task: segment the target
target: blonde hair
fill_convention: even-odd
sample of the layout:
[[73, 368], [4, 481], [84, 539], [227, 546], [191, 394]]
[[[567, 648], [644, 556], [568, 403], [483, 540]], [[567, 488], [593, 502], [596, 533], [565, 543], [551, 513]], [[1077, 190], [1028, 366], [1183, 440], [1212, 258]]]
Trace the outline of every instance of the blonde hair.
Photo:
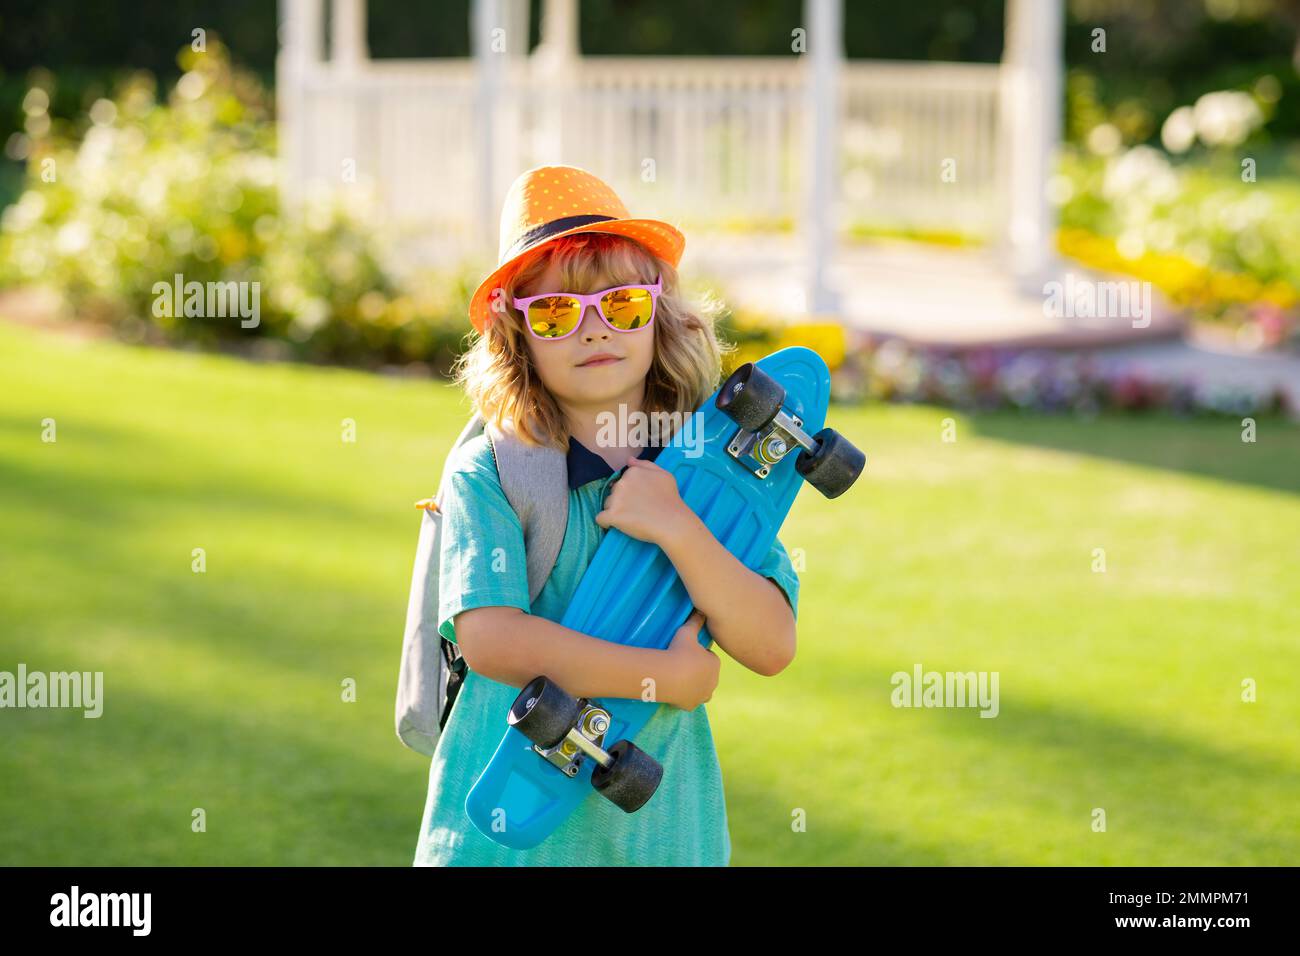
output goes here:
[[719, 384], [722, 356], [735, 348], [720, 344], [714, 328], [720, 304], [708, 295], [696, 306], [682, 298], [677, 270], [632, 239], [613, 234], [589, 232], [560, 239], [528, 258], [501, 284], [505, 294], [493, 303], [491, 322], [454, 364], [454, 379], [486, 421], [513, 431], [524, 442], [534, 445], [544, 444], [567, 450], [569, 429], [562, 410], [536, 371], [527, 347], [528, 329], [512, 303], [517, 290], [540, 276], [552, 262], [557, 262], [565, 289], [594, 289], [638, 281], [653, 282], [658, 274], [663, 280], [651, 328], [655, 337], [654, 357], [646, 377], [642, 411], [688, 413], [698, 409]]

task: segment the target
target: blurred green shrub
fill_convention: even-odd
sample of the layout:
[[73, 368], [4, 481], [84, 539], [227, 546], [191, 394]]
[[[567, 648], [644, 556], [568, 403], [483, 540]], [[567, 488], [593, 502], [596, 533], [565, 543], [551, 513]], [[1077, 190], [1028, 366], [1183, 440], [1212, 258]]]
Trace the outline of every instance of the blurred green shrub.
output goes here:
[[[23, 193], [0, 220], [0, 285], [50, 285], [63, 295], [67, 309], [79, 318], [110, 323], [127, 338], [217, 346], [243, 343], [271, 356], [364, 365], [423, 362], [440, 371], [448, 369], [469, 329], [467, 306], [473, 279], [468, 266], [399, 280], [392, 271], [362, 196], [347, 200], [307, 197], [292, 217], [280, 208], [271, 103], [267, 92], [252, 75], [232, 68], [223, 46], [210, 36], [204, 53], [185, 50], [178, 59], [184, 72], [164, 103], [157, 102], [152, 77], [138, 73], [111, 98], [95, 102], [80, 137], [54, 126], [33, 141]], [[155, 309], [155, 283], [172, 283], [178, 273], [185, 282], [259, 282], [260, 325], [243, 329], [238, 318], [186, 317], [183, 309]], [[28, 110], [41, 109], [43, 92], [32, 89]]]

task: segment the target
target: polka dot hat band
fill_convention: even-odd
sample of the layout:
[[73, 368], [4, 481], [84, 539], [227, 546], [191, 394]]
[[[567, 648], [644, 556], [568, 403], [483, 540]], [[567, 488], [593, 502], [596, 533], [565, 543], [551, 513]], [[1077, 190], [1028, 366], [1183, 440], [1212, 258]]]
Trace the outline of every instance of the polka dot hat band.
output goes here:
[[677, 228], [659, 220], [631, 218], [624, 204], [608, 185], [592, 174], [578, 167], [558, 165], [537, 167], [521, 174], [507, 192], [501, 217], [498, 267], [481, 284], [470, 301], [470, 319], [476, 330], [484, 332], [492, 316], [492, 294], [506, 279], [523, 256], [563, 237], [585, 232], [599, 232], [625, 236], [638, 242], [659, 258], [677, 268], [684, 250], [685, 238]]

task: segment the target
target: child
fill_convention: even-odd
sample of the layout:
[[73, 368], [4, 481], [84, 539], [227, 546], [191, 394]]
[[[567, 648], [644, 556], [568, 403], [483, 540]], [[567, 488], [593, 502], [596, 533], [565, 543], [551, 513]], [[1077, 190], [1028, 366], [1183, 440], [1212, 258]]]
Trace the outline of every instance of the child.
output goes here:
[[[427, 799], [415, 865], [727, 865], [731, 851], [721, 774], [705, 708], [717, 683], [720, 660], [697, 641], [705, 617], [715, 644], [755, 672], [774, 676], [793, 659], [799, 581], [779, 540], [756, 573], [728, 553], [679, 496], [674, 476], [652, 462], [669, 435], [646, 447], [612, 447], [598, 440], [605, 415], [696, 411], [720, 383], [720, 350], [710, 321], [690, 311], [680, 297], [676, 271], [685, 239], [669, 224], [632, 218], [606, 184], [576, 167], [550, 166], [527, 171], [510, 188], [502, 218], [501, 263], [472, 299], [471, 318], [481, 335], [461, 359], [457, 380], [485, 418], [566, 451], [569, 477], [568, 521], [559, 557], [535, 603], [530, 606], [522, 526], [502, 490], [486, 434], [464, 443], [450, 467], [442, 511], [439, 631], [456, 643], [470, 668], [432, 759]], [[660, 707], [634, 742], [663, 765], [663, 781], [648, 803], [632, 815], [593, 793], [554, 833], [530, 851], [505, 848], [475, 830], [464, 810], [465, 797], [500, 742], [509, 708], [524, 683], [543, 672], [576, 698], [640, 698], [646, 678], [653, 679]], [[626, 647], [581, 634], [558, 623], [608, 527], [663, 547], [697, 607], [665, 651]], [[574, 308], [557, 299], [520, 300], [546, 293], [596, 293], [617, 288], [595, 304]]]

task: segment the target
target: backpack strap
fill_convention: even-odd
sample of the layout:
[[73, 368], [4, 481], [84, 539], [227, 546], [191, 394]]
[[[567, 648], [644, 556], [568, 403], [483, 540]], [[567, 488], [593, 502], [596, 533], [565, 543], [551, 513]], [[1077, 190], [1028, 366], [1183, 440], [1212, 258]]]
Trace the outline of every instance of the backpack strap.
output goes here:
[[530, 602], [537, 599], [557, 559], [568, 521], [567, 455], [551, 447], [527, 445], [508, 430], [489, 429], [477, 412], [463, 429], [446, 456], [435, 500], [424, 510], [411, 587], [396, 698], [396, 731], [403, 744], [427, 756], [432, 756], [468, 670], [458, 647], [437, 633], [438, 621], [442, 514], [438, 511], [453, 460], [461, 445], [486, 431], [504, 493], [519, 516], [524, 535]]
[[547, 445], [528, 445], [509, 430], [503, 431], [488, 425], [486, 429], [503, 490], [519, 518], [524, 533], [530, 601], [536, 600], [555, 565], [567, 529], [568, 507], [568, 474], [566, 453]]
[[426, 756], [432, 756], [465, 671], [465, 665], [457, 647], [438, 633], [442, 515], [439, 511], [451, 465], [461, 445], [482, 433], [484, 420], [476, 416], [467, 423], [447, 454], [439, 480], [438, 492], [432, 502], [418, 503], [423, 510], [409, 596], [395, 702], [396, 735], [408, 747]]

